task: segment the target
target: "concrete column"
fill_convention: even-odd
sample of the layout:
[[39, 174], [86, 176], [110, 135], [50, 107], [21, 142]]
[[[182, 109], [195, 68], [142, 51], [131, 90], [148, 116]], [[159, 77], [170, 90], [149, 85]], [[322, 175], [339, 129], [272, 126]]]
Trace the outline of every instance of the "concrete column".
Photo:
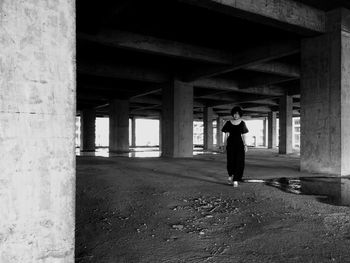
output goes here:
[[277, 130], [276, 117], [277, 113], [272, 111], [268, 113], [268, 148], [271, 149], [276, 147], [276, 140], [277, 142], [276, 134]]
[[134, 117], [132, 117], [131, 122], [131, 146], [134, 147], [136, 146], [136, 118]]
[[301, 48], [301, 67], [302, 71], [301, 86], [301, 171], [334, 174], [341, 176], [350, 175], [350, 68], [350, 23], [348, 18], [350, 15], [350, 11], [345, 9], [338, 9], [327, 13], [327, 32], [321, 36], [303, 40]]
[[213, 127], [212, 123], [213, 117], [213, 109], [210, 107], [205, 107], [203, 113], [203, 119], [204, 131], [203, 138], [204, 144], [203, 146], [204, 150], [213, 150]]
[[263, 146], [266, 147], [267, 145], [267, 118], [264, 118], [263, 121]]
[[81, 127], [80, 125], [81, 130], [80, 143], [80, 151], [95, 151], [95, 125], [96, 117], [95, 110], [93, 109], [85, 109], [81, 111], [80, 119], [81, 121]]
[[0, 70], [1, 74], [0, 91], [0, 207], [0, 261], [9, 263], [20, 262], [74, 262], [75, 196], [75, 92], [75, 14], [74, 1], [58, 0], [54, 3], [32, 0], [21, 1], [3, 0], [1, 4], [1, 16], [0, 43], [1, 55]]
[[222, 117], [218, 116], [216, 120], [217, 126], [216, 139], [217, 137], [217, 148], [220, 149], [223, 145], [223, 132], [222, 134], [221, 130], [223, 126], [223, 121]]
[[163, 95], [162, 112], [162, 156], [173, 157], [193, 157], [193, 86], [190, 84], [182, 82], [176, 79], [175, 79], [163, 86], [162, 97]]
[[116, 99], [110, 102], [110, 110], [109, 133], [109, 152], [129, 152], [129, 100], [122, 100]]
[[162, 142], [162, 118], [160, 113], [159, 120], [159, 150], [163, 149], [161, 148]]
[[280, 98], [279, 123], [280, 130], [279, 149], [279, 153], [282, 154], [287, 154], [292, 153], [293, 148], [292, 147], [292, 142], [293, 120], [292, 121], [293, 114], [293, 99], [291, 96], [285, 95]]

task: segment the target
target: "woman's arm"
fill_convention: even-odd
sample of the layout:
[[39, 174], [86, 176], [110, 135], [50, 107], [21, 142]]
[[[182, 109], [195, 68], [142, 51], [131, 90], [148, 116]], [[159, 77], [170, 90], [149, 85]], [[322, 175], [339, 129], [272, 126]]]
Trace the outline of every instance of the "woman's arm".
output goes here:
[[247, 152], [248, 148], [246, 142], [246, 138], [245, 134], [241, 134], [242, 139], [244, 147], [245, 152]]
[[226, 152], [227, 143], [227, 139], [229, 134], [227, 133], [225, 133], [224, 136], [224, 147], [223, 152]]

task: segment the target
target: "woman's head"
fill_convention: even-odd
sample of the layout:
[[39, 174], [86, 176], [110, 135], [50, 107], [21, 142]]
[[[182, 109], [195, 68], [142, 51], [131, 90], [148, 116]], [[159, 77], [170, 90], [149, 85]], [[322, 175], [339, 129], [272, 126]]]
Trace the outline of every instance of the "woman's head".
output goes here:
[[233, 118], [234, 116], [234, 119], [237, 119], [243, 116], [243, 112], [241, 108], [237, 106], [233, 108], [232, 107], [231, 114]]

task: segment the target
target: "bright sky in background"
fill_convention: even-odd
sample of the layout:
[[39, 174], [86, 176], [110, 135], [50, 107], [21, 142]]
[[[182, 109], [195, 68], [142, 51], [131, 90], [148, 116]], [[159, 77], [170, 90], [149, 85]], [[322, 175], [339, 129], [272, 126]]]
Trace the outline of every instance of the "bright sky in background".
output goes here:
[[136, 145], [139, 146], [152, 146], [159, 145], [159, 122], [158, 120], [146, 119], [136, 119]]
[[[136, 146], [155, 146], [159, 145], [159, 121], [150, 119], [136, 119]], [[261, 118], [260, 120], [245, 120], [247, 126], [250, 132], [246, 136], [246, 141], [249, 146], [262, 146], [264, 143], [263, 138], [264, 140], [263, 129], [264, 122]], [[108, 147], [109, 143], [109, 118], [96, 118], [96, 147]], [[194, 145], [203, 145], [203, 121], [194, 121], [193, 128], [193, 141]], [[300, 147], [300, 118], [293, 118], [293, 142], [294, 147]], [[80, 117], [76, 117], [76, 145], [80, 147]], [[215, 122], [213, 122], [213, 139], [215, 145], [216, 143], [216, 133]], [[131, 145], [131, 119], [130, 122], [130, 130], [129, 134], [130, 138], [129, 141]], [[277, 130], [277, 144], [278, 142], [278, 128]], [[298, 124], [296, 126], [295, 124], [297, 120]], [[277, 128], [278, 126], [278, 118], [277, 120]]]

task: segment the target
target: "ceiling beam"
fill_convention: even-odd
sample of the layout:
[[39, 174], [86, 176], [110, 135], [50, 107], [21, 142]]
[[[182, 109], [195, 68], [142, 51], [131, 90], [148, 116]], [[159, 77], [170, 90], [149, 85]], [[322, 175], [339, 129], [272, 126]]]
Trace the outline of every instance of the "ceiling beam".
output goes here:
[[213, 100], [212, 102], [208, 101], [204, 104], [207, 106], [210, 107], [217, 107], [221, 105], [234, 105], [242, 103], [253, 102], [253, 101], [262, 100], [270, 98], [269, 96], [256, 94], [236, 94], [232, 95], [228, 95], [224, 96], [216, 95], [206, 96], [201, 99]]
[[244, 51], [235, 53], [232, 58], [232, 64], [228, 66], [214, 66], [198, 67], [191, 72], [184, 74], [183, 79], [189, 82], [200, 79], [214, 76], [234, 71], [240, 69], [256, 65], [272, 60], [280, 58], [286, 56], [295, 54], [300, 51], [300, 40], [290, 40], [288, 41], [274, 42], [248, 49]]
[[295, 79], [295, 77], [291, 77], [281, 76], [275, 75], [265, 74], [263, 75], [259, 75], [252, 78], [239, 81], [239, 87], [242, 89], [260, 86], [269, 85], [275, 85], [280, 83], [284, 83]]
[[274, 61], [269, 61], [271, 62], [267, 62], [260, 64], [254, 65], [246, 67], [245, 69], [252, 71], [273, 74], [287, 77], [291, 77], [300, 78], [300, 68], [297, 66], [280, 62]]
[[326, 16], [324, 11], [315, 8], [293, 0], [280, 0], [276, 1], [268, 0], [256, 0], [252, 1], [242, 0], [179, 0], [179, 1], [209, 9], [218, 12], [224, 13], [233, 16], [259, 23], [280, 28], [291, 31], [309, 35], [313, 33], [321, 33], [325, 32]]
[[259, 94], [271, 96], [281, 96], [286, 94], [286, 90], [280, 87], [270, 85], [240, 89], [239, 85], [236, 81], [227, 79], [215, 78], [209, 78], [207, 79], [203, 79], [192, 82], [193, 85], [198, 87], [205, 88], [216, 89], [220, 90], [233, 91], [241, 93]]
[[154, 37], [135, 33], [117, 30], [104, 30], [95, 35], [83, 33], [78, 33], [77, 36], [79, 40], [84, 40], [118, 48], [131, 50], [165, 56], [190, 60], [199, 61], [222, 64], [232, 64], [232, 52], [224, 51], [217, 49], [212, 49], [164, 39]]
[[123, 79], [135, 80], [147, 82], [160, 83], [166, 82], [170, 78], [169, 74], [162, 70], [158, 68], [133, 66], [128, 65], [108, 64], [100, 64], [102, 63], [97, 64], [87, 63], [82, 62], [78, 63], [77, 70], [78, 73], [88, 75], [104, 77]]

